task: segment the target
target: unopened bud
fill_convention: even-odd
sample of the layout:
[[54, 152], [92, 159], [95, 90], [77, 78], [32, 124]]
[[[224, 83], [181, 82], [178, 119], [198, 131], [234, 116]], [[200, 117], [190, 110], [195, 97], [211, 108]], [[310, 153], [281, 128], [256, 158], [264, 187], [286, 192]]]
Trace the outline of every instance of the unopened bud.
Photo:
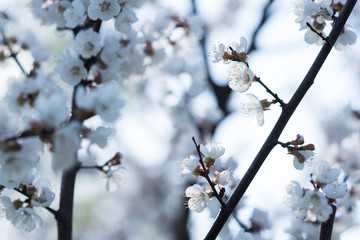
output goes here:
[[295, 146], [304, 144], [304, 137], [302, 135], [298, 134], [297, 135], [296, 139], [290, 142], [290, 144]]
[[307, 144], [309, 145], [302, 146], [301, 145], [300, 150], [307, 151], [305, 150], [314, 151], [315, 149], [315, 148], [314, 144]]

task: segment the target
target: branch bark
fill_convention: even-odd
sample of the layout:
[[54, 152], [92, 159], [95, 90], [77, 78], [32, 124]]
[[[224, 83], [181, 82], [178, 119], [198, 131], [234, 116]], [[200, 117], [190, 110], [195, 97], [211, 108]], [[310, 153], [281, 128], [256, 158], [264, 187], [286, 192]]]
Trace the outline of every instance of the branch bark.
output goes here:
[[331, 205], [333, 211], [328, 220], [325, 222], [321, 224], [320, 236], [319, 240], [330, 240], [331, 238], [333, 228], [337, 207], [333, 205]]
[[77, 172], [80, 168], [80, 163], [78, 162], [72, 167], [64, 171], [62, 177], [61, 183], [60, 200], [60, 204], [59, 209], [56, 216], [58, 232], [58, 240], [72, 240], [72, 225], [73, 207], [74, 197], [75, 181]]
[[279, 137], [297, 107], [313, 83], [315, 78], [322, 66], [336, 41], [345, 24], [357, 1], [358, 0], [348, 0], [345, 5], [330, 34], [327, 41], [322, 48], [310, 69], [299, 87], [289, 102], [284, 108], [276, 124], [246, 173], [238, 185], [229, 199], [226, 203], [225, 208], [222, 208], [220, 212], [204, 240], [211, 240], [216, 238], [229, 217], [242, 197], [258, 171], [271, 151], [276, 145]]

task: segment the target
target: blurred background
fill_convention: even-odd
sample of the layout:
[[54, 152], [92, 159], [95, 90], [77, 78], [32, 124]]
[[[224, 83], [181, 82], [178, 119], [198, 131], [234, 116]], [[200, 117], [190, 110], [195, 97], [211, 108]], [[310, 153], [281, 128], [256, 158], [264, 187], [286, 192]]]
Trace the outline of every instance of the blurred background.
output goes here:
[[[168, 54], [166, 62], [147, 67], [143, 75], [120, 78], [126, 102], [121, 118], [116, 124], [116, 130], [105, 149], [92, 149], [98, 163], [104, 163], [118, 151], [124, 155], [123, 165], [127, 170], [119, 188], [112, 192], [105, 191], [105, 178], [95, 170], [81, 170], [78, 175], [75, 190], [74, 219], [74, 239], [125, 239], [129, 240], [148, 239], [203, 239], [210, 228], [220, 206], [215, 198], [210, 201], [209, 208], [201, 213], [189, 212], [184, 205], [186, 199], [184, 195], [185, 189], [197, 180], [193, 177], [182, 178], [179, 174], [181, 170], [175, 163], [180, 159], [196, 152], [191, 137], [195, 137], [198, 143], [205, 143], [210, 140], [221, 142], [225, 148], [225, 153], [216, 164], [217, 170], [232, 168], [235, 180], [225, 189], [228, 196], [244, 174], [275, 124], [282, 110], [277, 104], [265, 113], [265, 124], [261, 127], [241, 114], [240, 105], [244, 97], [226, 87], [229, 80], [227, 71], [231, 65], [212, 62], [212, 50], [220, 43], [239, 42], [242, 35], [248, 40], [249, 65], [253, 72], [286, 102], [290, 99], [318, 54], [320, 46], [306, 44], [304, 40], [304, 31], [300, 31], [293, 12], [293, 2], [286, 0], [222, 0], [173, 1], [147, 0], [144, 6], [137, 11], [138, 20], [133, 27], [144, 32], [146, 22], [153, 21], [159, 14], [170, 13], [193, 22], [199, 28], [188, 36], [179, 30], [171, 33], [168, 38], [177, 42], [179, 49]], [[358, 43], [343, 52], [332, 51], [317, 77], [314, 84], [301, 103], [280, 137], [280, 141], [285, 142], [295, 139], [297, 134], [303, 134], [306, 143], [314, 143], [317, 156], [335, 164], [338, 155], [346, 141], [354, 144], [352, 150], [359, 151], [358, 138], [350, 141], [348, 136], [359, 135], [359, 118], [355, 113], [360, 111], [359, 82], [360, 66], [360, 47]], [[285, 188], [291, 180], [299, 180], [303, 186], [309, 185], [309, 168], [301, 172], [293, 168], [292, 158], [285, 149], [277, 146], [270, 154], [247, 191], [236, 214], [239, 220], [249, 227], [254, 208], [267, 213], [271, 228], [261, 232], [265, 239], [292, 239], [287, 230], [295, 217], [291, 210], [283, 204], [286, 194]], [[40, 42], [51, 55], [51, 59], [45, 67], [51, 73], [59, 55], [71, 44], [71, 34], [55, 32], [55, 26], [41, 26], [40, 22], [31, 15], [25, 0], [1, 0], [0, 10], [11, 14], [15, 21], [7, 27], [8, 35], [15, 35], [29, 29], [33, 31]], [[4, 217], [0, 219], [1, 239], [56, 239], [56, 221], [47, 211], [41, 209], [37, 211], [44, 221], [43, 225], [30, 233], [17, 231]], [[15, 64], [9, 60], [0, 66], [2, 79], [1, 97], [6, 93], [6, 85], [22, 75]], [[40, 171], [51, 180], [58, 194], [61, 175], [52, 172], [49, 156], [44, 156], [39, 165]], [[230, 218], [218, 239], [234, 239], [241, 228], [234, 218]], [[338, 228], [340, 239], [347, 240], [360, 233], [359, 226], [353, 225], [348, 228]], [[358, 3], [348, 22], [360, 33], [360, 8]], [[260, 99], [272, 98], [261, 86], [256, 83], [248, 90]], [[104, 25], [103, 32], [112, 31], [113, 24]], [[58, 195], [51, 207], [57, 209]], [[23, 56], [21, 60], [26, 66], [28, 56]], [[355, 208], [351, 211], [355, 216], [359, 209]], [[204, 40], [203, 45], [198, 37]]]

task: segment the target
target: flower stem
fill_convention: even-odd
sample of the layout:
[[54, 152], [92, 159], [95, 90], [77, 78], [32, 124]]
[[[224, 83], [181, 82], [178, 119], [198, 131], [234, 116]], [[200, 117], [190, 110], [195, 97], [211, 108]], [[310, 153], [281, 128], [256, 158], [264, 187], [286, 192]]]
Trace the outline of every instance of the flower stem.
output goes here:
[[192, 137], [192, 139], [196, 147], [199, 157], [199, 161], [201, 165], [204, 170], [204, 176], [209, 184], [213, 191], [214, 196], [216, 197], [220, 204], [221, 204], [222, 208], [225, 208], [225, 204], [220, 196], [217, 191], [213, 183], [209, 177], [208, 172], [206, 169], [206, 168], [202, 159], [200, 148], [200, 145], [198, 145], [195, 139], [195, 137]]
[[279, 98], [277, 94], [270, 90], [260, 79], [260, 77], [254, 77], [256, 78], [256, 82], [259, 82], [265, 89], [269, 94], [275, 98], [276, 102], [278, 102], [281, 106], [283, 108], [287, 105]]
[[[32, 198], [32, 197], [28, 195], [25, 191], [18, 188], [14, 188], [14, 190], [22, 194], [31, 200]], [[46, 209], [50, 212], [55, 216], [57, 215], [57, 211], [49, 207], [43, 207]]]
[[324, 37], [322, 33], [320, 33], [314, 28], [313, 28], [309, 22], [306, 22], [306, 24], [310, 29], [310, 30], [319, 36], [322, 40], [327, 42], [328, 41], [328, 37]]

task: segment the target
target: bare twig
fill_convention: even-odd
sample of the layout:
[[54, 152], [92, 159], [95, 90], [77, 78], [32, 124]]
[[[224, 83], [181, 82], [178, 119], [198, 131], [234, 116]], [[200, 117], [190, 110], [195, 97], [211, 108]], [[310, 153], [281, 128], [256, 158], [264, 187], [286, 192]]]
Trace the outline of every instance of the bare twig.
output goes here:
[[211, 240], [216, 238], [232, 212], [235, 208], [265, 160], [271, 151], [276, 145], [279, 137], [297, 107], [306, 93], [312, 85], [316, 76], [321, 68], [336, 41], [356, 3], [358, 0], [348, 0], [345, 5], [330, 34], [327, 41], [322, 48], [310, 69], [299, 87], [287, 105], [283, 109], [283, 111], [276, 124], [246, 173], [238, 185], [229, 199], [226, 203], [226, 207], [222, 208], [214, 223], [205, 238], [207, 240]]
[[3, 39], [2, 41], [7, 47], [10, 53], [10, 57], [12, 57], [24, 75], [27, 77], [29, 76], [26, 72], [17, 58], [17, 55], [13, 50], [10, 45], [10, 44], [7, 39], [4, 32], [3, 28], [0, 25], [0, 31]]
[[277, 94], [272, 91], [261, 81], [259, 77], [256, 77], [256, 82], [260, 82], [258, 83], [261, 84], [269, 94], [275, 98], [276, 102], [278, 102], [281, 106], [283, 108], [287, 105], [279, 98]]
[[306, 24], [310, 29], [310, 30], [319, 36], [323, 41], [327, 41], [328, 39], [328, 38], [323, 36], [323, 34], [319, 32], [313, 27], [311, 25], [309, 22], [306, 22]]

